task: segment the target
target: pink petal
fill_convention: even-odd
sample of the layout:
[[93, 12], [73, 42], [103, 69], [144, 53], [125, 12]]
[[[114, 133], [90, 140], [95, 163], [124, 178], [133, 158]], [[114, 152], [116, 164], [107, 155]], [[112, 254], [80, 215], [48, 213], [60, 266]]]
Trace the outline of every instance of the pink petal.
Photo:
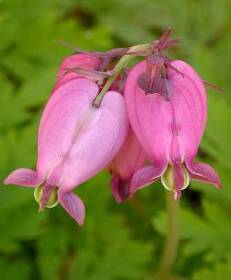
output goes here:
[[142, 62], [133, 67], [128, 76], [125, 87], [125, 100], [130, 122], [133, 129], [140, 143], [152, 162], [156, 162], [163, 161], [164, 158], [166, 158], [166, 148], [169, 144], [170, 140], [169, 137], [170, 133], [169, 128], [169, 123], [171, 120], [171, 107], [170, 103], [166, 101], [158, 94], [149, 95], [145, 95], [144, 91], [139, 87], [138, 83], [138, 79], [141, 74], [145, 72], [146, 68], [146, 62]]
[[45, 182], [43, 189], [41, 199], [39, 203], [40, 205], [40, 210], [41, 210], [45, 207], [46, 207], [48, 200], [52, 192], [52, 191], [54, 188], [53, 186], [46, 183]]
[[49, 100], [42, 115], [39, 128], [38, 143], [38, 158], [37, 169], [40, 175], [41, 173], [44, 178], [60, 163], [72, 144], [74, 135], [81, 127], [89, 115], [90, 104], [98, 93], [98, 88], [96, 84], [86, 79], [76, 79], [63, 85], [56, 90], [56, 94], [52, 95]]
[[113, 175], [110, 183], [111, 187], [112, 193], [116, 201], [119, 203], [124, 202], [122, 201], [129, 199], [131, 195], [130, 190], [130, 180], [123, 180], [117, 175]]
[[79, 225], [83, 225], [85, 217], [85, 208], [84, 204], [80, 198], [78, 196], [71, 192], [65, 192], [59, 191], [58, 194], [59, 201], [62, 206], [66, 211]]
[[186, 162], [186, 165], [187, 167], [191, 178], [195, 180], [201, 181], [205, 183], [211, 184], [219, 188], [221, 187], [221, 182], [219, 176], [215, 170], [210, 166], [209, 165], [204, 163], [200, 163]]
[[97, 84], [85, 79], [76, 79], [70, 81], [57, 89], [57, 94], [52, 95], [44, 111], [40, 125], [39, 131], [38, 148], [38, 163], [37, 167], [39, 174], [45, 174], [48, 183], [57, 186], [61, 186], [67, 191], [84, 182], [105, 168], [122, 146], [126, 138], [128, 130], [128, 121], [123, 98], [118, 92], [108, 92], [104, 98], [99, 108], [91, 105], [98, 92]]
[[83, 79], [83, 76], [77, 73], [72, 72], [66, 73], [67, 68], [68, 69], [75, 68], [79, 68], [91, 70], [97, 70], [101, 62], [101, 60], [93, 55], [81, 54], [75, 54], [65, 58], [62, 62], [59, 68], [58, 75], [58, 79], [54, 89], [55, 90], [60, 86], [65, 83], [73, 79], [82, 77]]
[[111, 164], [112, 169], [114, 173], [119, 174], [120, 177], [125, 180], [130, 179], [133, 173], [144, 165], [145, 158], [145, 154], [143, 149], [140, 144], [132, 129], [129, 129], [129, 131], [128, 135], [124, 144], [117, 155], [116, 155]]
[[154, 163], [165, 160], [167, 161], [184, 159], [195, 155], [203, 133], [207, 117], [207, 105], [205, 88], [202, 81], [196, 72], [188, 65], [181, 61], [175, 61], [170, 64], [182, 73], [177, 72], [170, 67], [168, 72], [169, 86], [171, 89], [172, 97], [170, 101], [166, 101], [159, 93], [146, 95], [143, 90], [139, 87], [138, 82], [140, 75], [144, 73], [146, 68], [146, 63], [142, 62], [136, 65], [130, 72], [127, 79], [125, 89], [125, 95], [126, 105], [131, 125], [142, 146], [146, 151], [150, 160]]
[[207, 96], [205, 88], [202, 80], [199, 76], [191, 66], [182, 61], [174, 61], [170, 64], [183, 74], [178, 73], [172, 69], [169, 70], [169, 78], [171, 82], [171, 86], [173, 90], [173, 96], [172, 100], [176, 127], [177, 133], [177, 140], [179, 145], [179, 149], [183, 158], [184, 159], [195, 156], [203, 134], [207, 119]]
[[131, 196], [130, 189], [130, 180], [134, 172], [135, 172], [140, 168], [144, 166], [145, 154], [141, 146], [132, 129], [130, 129], [126, 140], [124, 144], [118, 153], [110, 164], [110, 170], [112, 174], [111, 187], [112, 193], [118, 203], [120, 203], [127, 199]]
[[35, 187], [41, 184], [43, 180], [44, 179], [39, 178], [36, 172], [30, 169], [22, 168], [21, 168], [14, 171], [4, 180], [4, 184], [7, 185], [9, 184], [14, 185], [29, 187]]
[[174, 186], [175, 186], [174, 197], [175, 199], [179, 199], [181, 196], [181, 189], [183, 188], [184, 184], [184, 176], [183, 171], [181, 165], [181, 163], [175, 162], [174, 161], [173, 170]]
[[151, 184], [159, 178], [164, 172], [167, 166], [163, 164], [162, 164], [154, 166], [155, 165], [149, 165], [142, 168], [135, 172], [132, 178], [131, 183], [131, 192], [133, 193], [142, 188]]
[[108, 165], [118, 152], [122, 146], [126, 138], [128, 131], [128, 121], [123, 98], [118, 92], [108, 92], [102, 102], [100, 108], [91, 108], [91, 115], [88, 121], [86, 121], [86, 129], [76, 135], [75, 141], [73, 145], [70, 153], [66, 160], [64, 169], [63, 170], [63, 184], [68, 191], [75, 186], [84, 182], [98, 173]]

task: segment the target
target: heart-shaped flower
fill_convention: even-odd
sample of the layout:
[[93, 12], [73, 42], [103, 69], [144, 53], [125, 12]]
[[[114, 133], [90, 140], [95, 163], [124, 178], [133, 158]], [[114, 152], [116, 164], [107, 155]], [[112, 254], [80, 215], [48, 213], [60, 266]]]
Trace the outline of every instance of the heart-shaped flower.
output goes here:
[[85, 213], [84, 205], [80, 198], [73, 192], [74, 188], [85, 182], [103, 169], [111, 162], [122, 146], [126, 138], [128, 131], [128, 122], [126, 110], [123, 97], [120, 93], [113, 91], [109, 91], [104, 97], [99, 107], [94, 106], [93, 102], [99, 91], [98, 86], [93, 82], [84, 78], [77, 78], [65, 83], [57, 88], [55, 92], [50, 98], [46, 106], [41, 118], [38, 136], [38, 155], [36, 171], [22, 168], [16, 170], [5, 179], [4, 183], [31, 187], [35, 187], [35, 197], [40, 205], [40, 209], [47, 207], [54, 207], [58, 201], [74, 220], [78, 223], [83, 224]]
[[[134, 66], [127, 78], [124, 92], [129, 119], [132, 127], [136, 135], [152, 164], [144, 167], [136, 172], [132, 179], [132, 187], [133, 192], [142, 187], [150, 184], [159, 178], [166, 189], [173, 191], [176, 198], [180, 197], [181, 190], [188, 186], [190, 179], [199, 180], [220, 187], [221, 183], [218, 175], [213, 168], [206, 164], [194, 162], [197, 152], [205, 127], [207, 119], [207, 94], [203, 82], [199, 76], [191, 66], [182, 61], [176, 60], [163, 65], [164, 69], [159, 69], [159, 65], [153, 64], [151, 69], [152, 79], [159, 80], [158, 88], [154, 83], [151, 87], [155, 89], [159, 88], [159, 92], [155, 91], [151, 94], [147, 94], [142, 88], [140, 81], [148, 66], [145, 61]], [[154, 76], [158, 72], [158, 79]]]

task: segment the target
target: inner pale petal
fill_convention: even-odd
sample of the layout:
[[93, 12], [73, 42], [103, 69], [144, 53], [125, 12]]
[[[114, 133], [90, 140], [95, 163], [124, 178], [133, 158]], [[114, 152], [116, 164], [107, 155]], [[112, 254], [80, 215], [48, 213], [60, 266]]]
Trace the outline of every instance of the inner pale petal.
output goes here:
[[[162, 184], [165, 188], [166, 189], [173, 192], [177, 191], [177, 186], [175, 186], [174, 179], [174, 174], [173, 165], [169, 164], [168, 167], [165, 172], [161, 177], [161, 182]], [[181, 186], [180, 190], [184, 190], [189, 185], [190, 179], [189, 174], [186, 168], [182, 163], [181, 166], [184, 178], [184, 182], [182, 188]]]
[[[49, 208], [53, 208], [54, 207], [59, 203], [57, 193], [58, 188], [54, 187], [49, 194], [48, 199], [47, 199], [45, 207]], [[34, 195], [35, 199], [38, 203], [40, 206], [42, 200], [44, 189], [44, 185], [41, 185], [34, 190]]]

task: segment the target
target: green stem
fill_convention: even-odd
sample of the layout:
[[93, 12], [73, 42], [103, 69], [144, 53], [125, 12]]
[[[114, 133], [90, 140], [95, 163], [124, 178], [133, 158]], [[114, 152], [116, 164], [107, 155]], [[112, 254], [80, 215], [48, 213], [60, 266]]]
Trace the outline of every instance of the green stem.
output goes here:
[[139, 45], [131, 47], [129, 51], [128, 54], [125, 55], [119, 60], [114, 69], [114, 75], [107, 80], [104, 86], [99, 94], [98, 94], [93, 103], [96, 107], [99, 107], [101, 102], [103, 98], [110, 88], [112, 84], [116, 79], [123, 69], [127, 66], [131, 59], [132, 59], [137, 55], [131, 54], [129, 54], [129, 52], [135, 52], [148, 50], [150, 48], [150, 44], [141, 44], [143, 45]]
[[179, 201], [175, 200], [174, 199], [171, 191], [166, 191], [166, 195], [167, 217], [167, 226], [166, 239], [162, 256], [159, 269], [157, 273], [157, 275], [155, 279], [163, 280], [167, 280], [170, 275], [173, 266], [176, 258], [179, 241], [179, 224], [178, 220], [179, 210]]

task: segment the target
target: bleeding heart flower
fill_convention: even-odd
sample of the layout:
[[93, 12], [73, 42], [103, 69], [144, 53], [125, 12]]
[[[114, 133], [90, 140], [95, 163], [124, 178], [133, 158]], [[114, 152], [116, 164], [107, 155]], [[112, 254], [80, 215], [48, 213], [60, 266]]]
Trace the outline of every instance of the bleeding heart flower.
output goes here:
[[[146, 71], [147, 67], [146, 62], [142, 62], [136, 65], [130, 72], [127, 79], [124, 92], [127, 109], [131, 125], [136, 135], [153, 165], [146, 166], [136, 172], [132, 178], [131, 187], [134, 193], [138, 189], [150, 184], [160, 177], [161, 181], [165, 188], [174, 192], [175, 198], [179, 198], [182, 190], [188, 186], [190, 179], [199, 180], [220, 187], [221, 183], [218, 175], [213, 168], [206, 164], [194, 162], [197, 152], [205, 127], [207, 119], [207, 95], [202, 81], [198, 74], [189, 65], [182, 61], [176, 60], [166, 65], [164, 60], [162, 64], [163, 69], [158, 67], [157, 72], [159, 76], [156, 80], [159, 80], [158, 85], [150, 84], [154, 94], [145, 94], [142, 85], [142, 76]], [[155, 63], [152, 70], [155, 74]], [[159, 86], [159, 92], [156, 90]]]
[[112, 193], [117, 202], [119, 203], [126, 199], [130, 198], [131, 194], [130, 187], [131, 178], [135, 171], [144, 166], [145, 158], [145, 154], [139, 142], [131, 128], [124, 144], [109, 166], [109, 169], [112, 174], [111, 183], [111, 187]]
[[93, 102], [98, 93], [99, 89], [96, 83], [83, 78], [79, 78], [70, 81], [57, 88], [56, 92], [52, 95], [47, 104], [41, 118], [38, 136], [38, 158], [36, 171], [28, 169], [17, 169], [6, 178], [4, 183], [31, 187], [35, 187], [35, 197], [40, 205], [40, 209], [47, 207], [53, 207], [59, 202], [73, 219], [78, 223], [83, 224], [85, 213], [84, 205], [80, 198], [72, 192], [74, 188], [94, 176], [108, 165], [121, 148], [126, 138], [128, 131], [128, 121], [123, 97], [119, 92], [110, 91], [105, 95], [99, 107], [94, 106]]
[[82, 75], [80, 72], [78, 73], [77, 69], [88, 70], [97, 70], [99, 67], [102, 61], [101, 59], [92, 54], [76, 54], [69, 56], [64, 59], [61, 64], [58, 71], [57, 81], [54, 90], [55, 90], [60, 86], [65, 83], [75, 78], [82, 78], [85, 76], [83, 71]]

